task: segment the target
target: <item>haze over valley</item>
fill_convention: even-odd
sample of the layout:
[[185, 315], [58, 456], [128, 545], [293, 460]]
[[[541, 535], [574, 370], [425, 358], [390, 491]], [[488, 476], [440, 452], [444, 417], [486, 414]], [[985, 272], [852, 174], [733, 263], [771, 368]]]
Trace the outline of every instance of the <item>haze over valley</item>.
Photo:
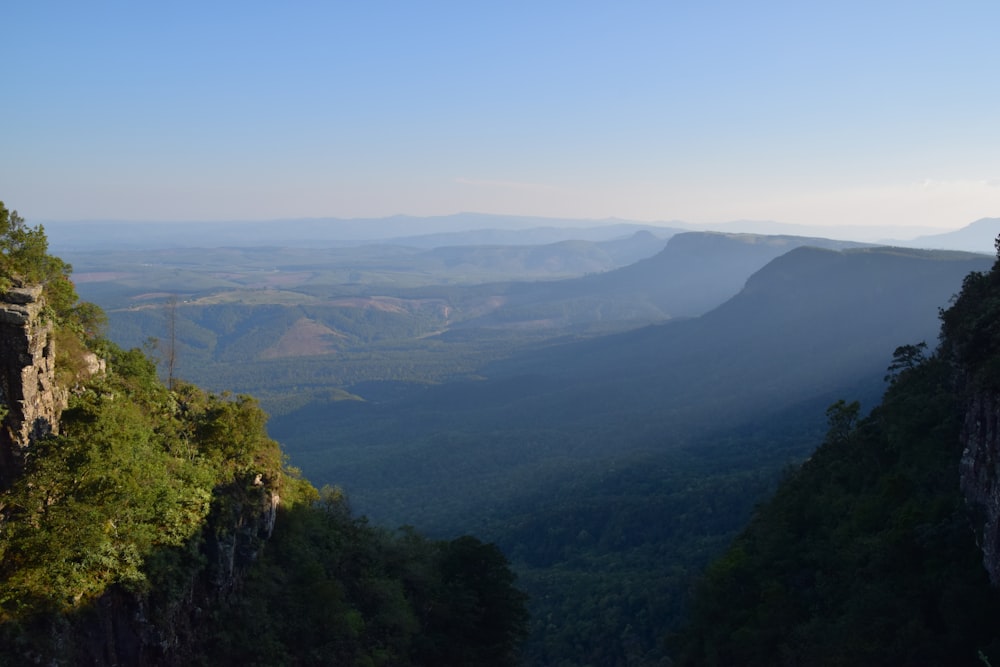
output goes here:
[[[938, 310], [947, 306], [969, 272], [989, 269], [990, 254], [887, 246], [821, 238], [618, 225], [562, 228], [552, 224], [516, 232], [539, 243], [505, 244], [502, 230], [451, 231], [448, 235], [380, 240], [258, 246], [184, 247], [183, 240], [135, 233], [125, 248], [67, 250], [80, 293], [107, 310], [110, 335], [122, 346], [145, 346], [160, 362], [160, 372], [218, 390], [257, 395], [272, 417], [269, 430], [308, 479], [344, 489], [355, 511], [388, 528], [407, 524], [444, 539], [467, 531], [495, 542], [509, 555], [531, 600], [532, 634], [525, 648], [529, 663], [546, 664], [545, 654], [619, 656], [623, 631], [648, 661], [663, 655], [659, 637], [682, 620], [687, 589], [778, 481], [780, 470], [805, 460], [824, 437], [827, 405], [844, 398], [874, 406], [885, 387], [883, 378], [896, 346], [937, 341]], [[612, 619], [598, 630], [577, 617], [603, 597]], [[575, 618], [555, 633], [543, 618]]]
[[568, 2], [78, 2], [39, 0], [5, 6], [0, 61], [5, 94], [0, 182], [0, 664], [526, 667], [1000, 666], [1000, 153], [999, 2]]

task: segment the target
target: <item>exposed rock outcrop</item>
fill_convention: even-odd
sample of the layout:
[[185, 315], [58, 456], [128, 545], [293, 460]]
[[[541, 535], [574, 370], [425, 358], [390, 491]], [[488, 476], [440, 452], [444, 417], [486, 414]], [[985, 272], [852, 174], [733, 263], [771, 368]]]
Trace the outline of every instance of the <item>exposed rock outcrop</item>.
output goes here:
[[180, 595], [148, 594], [127, 591], [119, 586], [112, 587], [94, 603], [78, 613], [72, 622], [53, 627], [50, 633], [59, 638], [60, 645], [73, 647], [78, 664], [102, 666], [122, 665], [176, 667], [192, 664], [209, 637], [202, 635], [205, 617], [237, 599], [247, 572], [257, 559], [273, 531], [280, 498], [273, 483], [258, 477], [249, 490], [236, 485], [216, 490], [216, 503], [203, 531], [198, 553], [204, 560], [202, 567], [189, 571], [189, 580], [174, 582], [180, 588]]
[[0, 297], [0, 410], [4, 411], [0, 433], [0, 488], [7, 488], [20, 473], [31, 444], [39, 438], [51, 433], [58, 433], [58, 419], [67, 402], [67, 392], [55, 384], [55, 353], [53, 341], [53, 326], [42, 317], [44, 306], [41, 285], [12, 289]]
[[206, 535], [203, 551], [208, 558], [207, 571], [208, 596], [224, 597], [238, 588], [247, 570], [257, 559], [264, 545], [273, 534], [280, 498], [273, 484], [266, 481], [258, 474], [251, 489], [240, 489], [236, 483], [229, 488], [217, 489], [216, 494], [219, 501], [214, 509], [210, 528], [215, 532]]
[[983, 552], [983, 563], [994, 586], [1000, 586], [1000, 394], [980, 389], [971, 396], [964, 416], [963, 433], [964, 448], [960, 470], [960, 482], [962, 491], [975, 513], [974, 521], [978, 539]]

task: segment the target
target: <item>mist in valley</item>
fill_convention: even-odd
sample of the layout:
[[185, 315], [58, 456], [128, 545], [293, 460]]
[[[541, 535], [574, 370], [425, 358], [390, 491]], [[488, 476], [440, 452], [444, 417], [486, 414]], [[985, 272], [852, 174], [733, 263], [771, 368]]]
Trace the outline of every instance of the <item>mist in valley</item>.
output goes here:
[[946, 306], [969, 272], [989, 269], [992, 258], [982, 253], [882, 246], [816, 237], [594, 225], [583, 239], [578, 226], [517, 232], [545, 243], [502, 245], [503, 230], [451, 231], [453, 245], [415, 242], [412, 237], [352, 243], [321, 243], [193, 247], [155, 237], [129, 239], [136, 247], [68, 250], [81, 295], [107, 309], [110, 336], [123, 346], [143, 346], [161, 360], [174, 359], [173, 375], [210, 388], [256, 395], [271, 415], [269, 431], [310, 481], [343, 488], [355, 511], [388, 528], [409, 525], [442, 539], [468, 532], [497, 543], [510, 558], [531, 601], [532, 629], [524, 654], [543, 665], [546, 655], [597, 655], [611, 661], [628, 649], [652, 662], [665, 655], [661, 638], [684, 619], [688, 592], [708, 562], [722, 551], [788, 467], [804, 461], [825, 437], [827, 406], [840, 399], [860, 400], [866, 409], [878, 402], [896, 346], [937, 340], [938, 310]]

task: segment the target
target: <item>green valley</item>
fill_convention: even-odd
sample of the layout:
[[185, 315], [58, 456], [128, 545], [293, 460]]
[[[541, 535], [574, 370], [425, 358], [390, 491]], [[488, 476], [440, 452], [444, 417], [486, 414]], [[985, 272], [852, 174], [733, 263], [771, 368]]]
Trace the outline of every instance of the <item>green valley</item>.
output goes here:
[[[527, 261], [545, 248], [444, 248], [430, 254], [464, 268], [452, 274], [444, 263], [417, 276], [412, 263], [424, 250], [239, 248], [156, 252], [164, 265], [126, 270], [98, 252], [71, 257], [87, 278], [79, 287], [86, 296], [108, 305], [112, 332], [123, 344], [140, 345], [154, 336], [152, 350], [163, 362], [175, 354], [175, 375], [220, 390], [226, 386], [256, 394], [273, 417], [268, 428], [310, 480], [343, 488], [355, 509], [389, 529], [408, 524], [446, 541], [467, 532], [500, 545], [530, 597], [531, 631], [523, 650], [523, 664], [659, 664], [672, 654], [662, 640], [685, 619], [689, 591], [703, 569], [747, 522], [756, 503], [773, 491], [786, 467], [805, 460], [823, 439], [825, 406], [845, 396], [876, 404], [892, 350], [902, 343], [935, 340], [938, 312], [960, 288], [965, 274], [989, 267], [989, 257], [975, 254], [876, 247], [818, 239], [682, 232], [633, 263], [575, 276], [533, 272]], [[556, 243], [560, 251], [593, 253], [587, 244]]]

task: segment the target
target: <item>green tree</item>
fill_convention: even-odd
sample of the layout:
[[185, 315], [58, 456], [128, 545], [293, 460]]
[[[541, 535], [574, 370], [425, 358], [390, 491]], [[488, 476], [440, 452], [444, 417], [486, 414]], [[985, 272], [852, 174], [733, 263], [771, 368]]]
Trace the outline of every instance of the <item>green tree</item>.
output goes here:
[[12, 288], [29, 284], [42, 284], [48, 305], [59, 316], [68, 314], [77, 301], [75, 290], [69, 279], [72, 268], [69, 264], [48, 253], [48, 241], [42, 226], [29, 227], [16, 210], [9, 210], [0, 200], [0, 292], [5, 292]]
[[[953, 298], [951, 306], [941, 311], [941, 352], [966, 370], [967, 377], [974, 385], [993, 390], [1000, 389], [1000, 253], [998, 259], [989, 272], [973, 272], [966, 276], [961, 292]], [[1000, 252], [1000, 235], [995, 244]]]
[[840, 399], [826, 409], [829, 428], [827, 436], [827, 442], [844, 442], [849, 438], [856, 425], [860, 412], [860, 404], [857, 400], [850, 403]]
[[772, 499], [760, 507], [751, 522], [726, 553], [707, 570], [692, 603], [689, 625], [672, 641], [677, 665], [970, 665], [981, 665], [977, 651], [995, 662], [1000, 642], [993, 619], [1000, 613], [1000, 598], [988, 582], [957, 481], [961, 447], [960, 397], [955, 391], [954, 366], [935, 354], [900, 373], [870, 416], [858, 420], [857, 403], [836, 402], [828, 411], [830, 430], [824, 444], [783, 482]]
[[893, 355], [893, 361], [887, 369], [887, 373], [883, 380], [894, 383], [902, 373], [912, 370], [921, 364], [926, 358], [926, 351], [927, 345], [925, 341], [914, 345], [904, 345], [896, 348]]
[[515, 650], [526, 634], [528, 617], [525, 606], [526, 596], [514, 587], [515, 576], [509, 568], [505, 557], [495, 545], [485, 543], [471, 536], [463, 536], [442, 545], [439, 565], [446, 604], [438, 605], [436, 614], [431, 617], [427, 633], [436, 648], [422, 657], [421, 664], [502, 666], [515, 663]]

